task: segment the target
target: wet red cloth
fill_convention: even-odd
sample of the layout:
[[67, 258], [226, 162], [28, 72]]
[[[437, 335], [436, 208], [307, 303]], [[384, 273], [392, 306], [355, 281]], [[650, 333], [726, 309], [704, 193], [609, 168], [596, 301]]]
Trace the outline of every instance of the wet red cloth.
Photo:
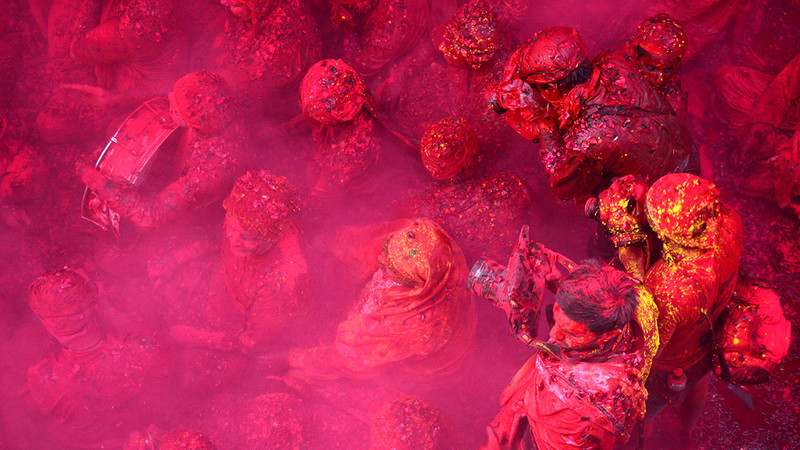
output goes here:
[[277, 242], [266, 254], [241, 257], [234, 256], [227, 241], [222, 244], [222, 260], [226, 284], [232, 299], [245, 316], [244, 329], [239, 336], [241, 343], [248, 347], [264, 343], [294, 325], [307, 311], [308, 268], [304, 253], [301, 249], [297, 230], [293, 226], [288, 228]]
[[519, 63], [524, 47], [530, 43], [526, 42], [510, 56], [503, 67], [502, 78], [498, 83], [487, 90], [486, 95], [505, 111], [504, 115], [507, 122], [515, 132], [527, 139], [537, 139], [540, 134], [535, 122], [539, 119], [549, 117], [555, 114], [552, 107], [535, 88], [520, 77]]
[[535, 84], [544, 84], [558, 81], [566, 77], [588, 59], [585, 47], [576, 29], [565, 27], [552, 27], [536, 33], [533, 39], [525, 43], [521, 49], [519, 64], [519, 77], [526, 81]]
[[591, 356], [573, 352], [569, 356], [574, 359], [567, 362], [540, 350], [519, 370], [501, 396], [501, 411], [493, 421], [489, 430], [489, 449], [523, 449], [528, 445], [525, 427], [529, 427], [535, 449], [589, 448], [608, 449], [627, 442], [634, 424], [643, 417], [646, 394], [640, 370], [643, 356], [641, 335], [636, 338], [630, 333], [622, 344], [614, 350]]
[[[685, 370], [711, 357], [711, 327], [727, 304], [735, 288], [742, 248], [742, 225], [740, 216], [727, 205], [721, 203], [710, 218], [692, 225], [692, 229], [701, 230], [696, 236], [686, 237], [683, 241], [687, 246], [666, 242], [661, 258], [649, 270], [644, 281], [646, 286], [654, 295], [659, 311], [658, 327], [661, 340], [661, 350], [653, 365], [654, 370], [670, 372], [678, 367]], [[666, 200], [660, 207], [673, 208], [681, 203], [684, 199]], [[655, 229], [657, 233], [667, 232], [672, 225], [668, 220], [665, 224], [667, 231]], [[648, 211], [654, 209], [648, 199]], [[696, 245], [689, 243], [700, 240]]]
[[[307, 349], [295, 349], [290, 356], [290, 364], [304, 376], [320, 379], [373, 379], [385, 373], [394, 383], [407, 384], [419, 388], [422, 384], [441, 383], [457, 372], [472, 350], [475, 328], [475, 315], [474, 304], [466, 289], [467, 267], [460, 250], [439, 226], [427, 219], [401, 220], [393, 224], [389, 235], [398, 240], [408, 239], [405, 244], [397, 249], [396, 264], [402, 272], [394, 273], [389, 267], [395, 266], [384, 261], [361, 292], [358, 304], [346, 320], [339, 324], [333, 345]], [[391, 247], [381, 255], [394, 255]], [[378, 249], [372, 249], [367, 253], [376, 254]]]
[[153, 404], [156, 400], [163, 402], [173, 362], [171, 353], [158, 343], [156, 335], [128, 336], [118, 339], [109, 336], [96, 348], [83, 352], [73, 352], [65, 350], [29, 368], [26, 390], [34, 407], [38, 412], [51, 418], [50, 432], [62, 437], [73, 445], [78, 442], [88, 446], [99, 445], [109, 439], [123, 439], [125, 431], [143, 427], [152, 420]]
[[[675, 74], [676, 69], [686, 52], [687, 46], [686, 35], [681, 25], [667, 14], [660, 14], [644, 20], [639, 26], [636, 35], [619, 50], [625, 58], [632, 61], [655, 86], [659, 93], [661, 93], [681, 120], [685, 120], [688, 112], [688, 95], [682, 88], [679, 75]], [[645, 51], [647, 55], [639, 55], [639, 48]]]
[[667, 173], [690, 171], [695, 163], [691, 138], [666, 101], [629, 61], [612, 54], [604, 54], [596, 59], [592, 79], [574, 88], [567, 96], [560, 119], [562, 128], [566, 128], [561, 146], [557, 135], [542, 136], [541, 154], [552, 188], [561, 199], [569, 199], [589, 195], [596, 191], [604, 178], [631, 174], [640, 175], [651, 181]]

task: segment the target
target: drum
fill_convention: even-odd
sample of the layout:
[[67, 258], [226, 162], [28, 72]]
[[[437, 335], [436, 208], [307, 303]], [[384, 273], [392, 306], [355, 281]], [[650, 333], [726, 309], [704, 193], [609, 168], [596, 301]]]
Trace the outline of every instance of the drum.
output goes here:
[[[155, 157], [162, 145], [180, 127], [172, 118], [169, 102], [166, 97], [158, 97], [143, 103], [127, 117], [105, 147], [94, 167], [102, 173], [111, 177], [121, 177], [138, 186], [143, 183]], [[119, 214], [112, 210], [87, 187], [82, 198], [81, 211], [82, 217], [105, 230], [119, 234]]]

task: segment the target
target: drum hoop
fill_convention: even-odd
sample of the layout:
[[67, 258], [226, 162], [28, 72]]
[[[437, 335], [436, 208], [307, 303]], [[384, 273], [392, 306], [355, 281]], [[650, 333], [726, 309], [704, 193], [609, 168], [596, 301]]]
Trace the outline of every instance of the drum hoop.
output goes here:
[[[145, 102], [131, 112], [122, 122], [116, 131], [109, 140], [94, 164], [94, 168], [98, 169], [112, 145], [116, 144], [127, 149], [128, 148], [117, 139], [119, 135], [124, 129], [129, 120], [140, 112], [144, 107], [154, 113], [158, 114], [162, 113], [151, 105], [155, 102], [163, 101], [166, 97], [156, 97]], [[118, 238], [119, 236], [119, 231], [117, 227], [110, 227], [93, 219], [88, 213], [88, 204], [91, 193], [91, 189], [86, 185], [81, 201], [81, 217], [86, 220], [96, 225], [105, 231], [113, 231]], [[152, 158], [156, 154], [163, 144], [181, 126], [176, 126], [171, 130], [165, 134], [158, 144], [155, 151], [153, 151], [143, 163], [142, 168], [146, 167]], [[114, 220], [111, 216], [116, 214], [109, 207], [107, 214], [110, 223], [114, 224]]]

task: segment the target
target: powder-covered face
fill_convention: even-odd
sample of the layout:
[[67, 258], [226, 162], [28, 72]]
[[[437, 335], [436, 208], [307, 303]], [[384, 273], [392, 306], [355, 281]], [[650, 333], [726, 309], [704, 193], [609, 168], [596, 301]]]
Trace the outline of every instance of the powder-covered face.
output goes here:
[[642, 71], [649, 81], [658, 87], [663, 84], [674, 76], [677, 63], [671, 64], [644, 51], [637, 59], [639, 65]]
[[553, 309], [553, 316], [555, 323], [553, 327], [550, 331], [550, 338], [557, 344], [565, 349], [578, 350], [585, 350], [594, 348], [602, 335], [592, 331], [584, 324], [575, 321], [566, 316], [557, 302]]
[[224, 227], [224, 234], [229, 243], [232, 253], [238, 257], [243, 257], [264, 254], [274, 245], [274, 241], [265, 239], [261, 236], [252, 233], [243, 227], [238, 218], [228, 213], [225, 218]]
[[435, 249], [438, 245], [443, 244], [442, 238], [437, 225], [428, 219], [416, 219], [412, 224], [389, 235], [385, 238], [382, 253], [380, 257], [383, 264], [395, 280], [404, 284], [424, 284], [430, 275], [432, 258]]

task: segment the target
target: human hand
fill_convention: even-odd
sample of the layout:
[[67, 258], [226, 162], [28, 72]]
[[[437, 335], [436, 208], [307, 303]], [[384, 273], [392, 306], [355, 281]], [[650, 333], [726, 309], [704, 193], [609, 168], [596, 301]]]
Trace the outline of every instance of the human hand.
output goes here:
[[83, 84], [66, 83], [61, 85], [61, 88], [65, 90], [81, 94], [86, 99], [88, 103], [97, 108], [103, 110], [117, 103], [118, 96], [107, 90], [99, 87]]
[[81, 161], [76, 162], [76, 175], [89, 187], [94, 190], [95, 187], [106, 181], [107, 177], [96, 169]]

